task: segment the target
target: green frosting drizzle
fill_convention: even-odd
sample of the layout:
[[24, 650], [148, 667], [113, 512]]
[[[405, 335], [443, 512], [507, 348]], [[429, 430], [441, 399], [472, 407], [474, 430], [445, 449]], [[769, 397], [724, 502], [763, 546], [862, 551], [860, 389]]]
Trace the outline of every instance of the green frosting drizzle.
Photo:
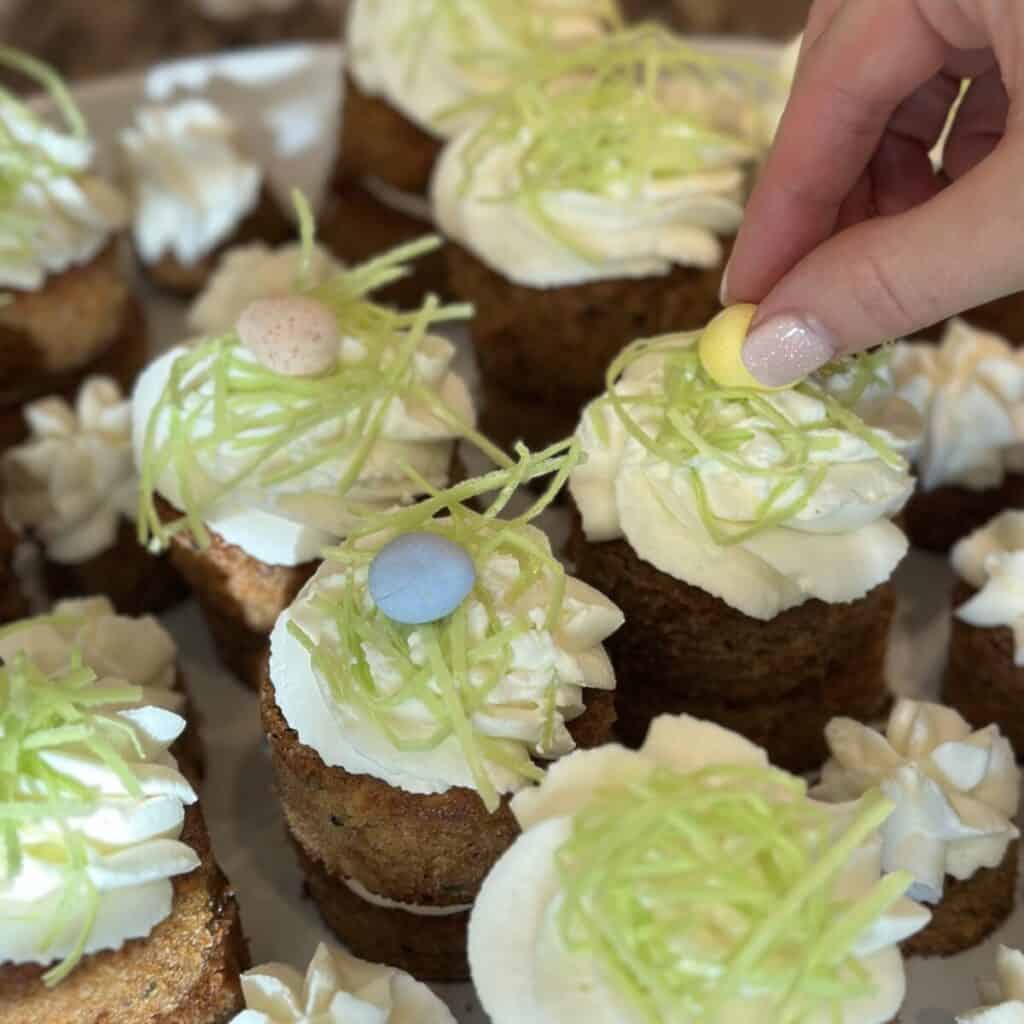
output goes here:
[[[369, 294], [410, 274], [409, 261], [440, 246], [440, 240], [432, 236], [398, 248], [364, 264], [341, 271], [316, 287], [308, 284], [308, 256], [302, 259], [295, 291], [324, 303], [336, 316], [343, 334], [360, 342], [364, 352], [359, 359], [340, 361], [333, 371], [313, 378], [278, 375], [255, 361], [242, 346], [236, 331], [201, 341], [174, 362], [170, 379], [148, 420], [142, 448], [138, 534], [140, 542], [162, 549], [174, 534], [187, 528], [202, 547], [210, 541], [204, 521], [223, 499], [242, 487], [270, 488], [302, 476], [331, 459], [343, 457], [347, 467], [337, 486], [337, 498], [342, 501], [357, 481], [380, 435], [390, 403], [397, 397], [422, 404], [457, 436], [470, 440], [498, 464], [508, 464], [508, 457], [456, 415], [432, 388], [416, 380], [414, 358], [429, 331], [443, 323], [465, 319], [472, 313], [468, 305], [441, 305], [433, 295], [415, 312], [399, 312], [371, 301]], [[154, 498], [166, 473], [174, 477], [186, 514], [173, 522], [163, 522]], [[226, 478], [215, 478], [207, 467], [215, 456], [228, 451], [240, 465]], [[300, 196], [298, 202], [305, 253], [313, 244], [312, 217]], [[298, 442], [306, 443], [302, 456], [287, 451]]]
[[[330, 591], [314, 594], [309, 603], [331, 623], [316, 642], [292, 619], [287, 628], [309, 652], [314, 669], [341, 704], [354, 707], [380, 730], [396, 750], [406, 752], [433, 750], [452, 735], [457, 739], [486, 808], [493, 812], [501, 802], [488, 770], [489, 761], [533, 782], [544, 775], [522, 745], [486, 736], [474, 729], [473, 716], [484, 710], [490, 694], [506, 675], [512, 659], [511, 641], [537, 627], [515, 608], [518, 599], [541, 584], [549, 595], [544, 628], [555, 629], [562, 617], [567, 574], [542, 535], [528, 525], [555, 499], [580, 456], [577, 442], [565, 441], [533, 455], [520, 446], [516, 464], [437, 492], [422, 478], [417, 484], [428, 497], [413, 506], [370, 517], [339, 546], [325, 551], [325, 558], [337, 564], [339, 575], [330, 579]], [[374, 606], [366, 588], [366, 573], [378, 550], [396, 535], [413, 531], [437, 532], [461, 545], [480, 568], [495, 556], [513, 557], [519, 565], [518, 578], [504, 599], [502, 611], [514, 616], [504, 623], [479, 575], [471, 596], [450, 617], [426, 626], [406, 626], [393, 621]], [[553, 477], [543, 494], [521, 514], [503, 519], [498, 517], [525, 482], [547, 476]], [[366, 646], [386, 657], [400, 677], [400, 685], [383, 688], [375, 678], [366, 654]], [[428, 712], [432, 727], [413, 736], [396, 711], [408, 702], [417, 702]], [[555, 726], [555, 695], [561, 681], [554, 673], [549, 682], [541, 749], [549, 742]], [[497, 492], [483, 513], [469, 506], [474, 499]], [[469, 604], [477, 601], [486, 621], [469, 623]]]
[[[141, 785], [130, 767], [118, 751], [128, 745], [143, 755], [132, 727], [102, 714], [119, 705], [137, 704], [144, 694], [140, 687], [125, 685], [97, 685], [98, 675], [84, 662], [81, 647], [72, 644], [66, 666], [47, 674], [24, 652], [0, 667], [0, 879], [8, 881], [18, 874], [23, 859], [19, 828], [37, 823], [55, 822], [61, 832], [62, 844], [50, 847], [51, 864], [64, 873], [63, 895], [49, 928], [50, 943], [63, 933], [70, 919], [81, 914], [82, 924], [73, 950], [43, 977], [48, 987], [66, 978], [80, 961], [93, 926], [101, 897], [89, 876], [86, 847], [83, 838], [66, 825], [69, 819], [86, 815], [97, 809], [99, 792], [50, 767], [45, 755], [63, 748], [85, 749], [115, 773], [130, 796], [142, 797]], [[85, 624], [85, 618], [63, 615], [24, 620], [0, 630], [2, 637], [46, 623], [57, 625]]]
[[806, 783], [775, 769], [717, 765], [683, 776], [658, 767], [648, 778], [599, 795], [574, 817], [571, 837], [556, 855], [564, 896], [556, 918], [567, 949], [594, 957], [604, 978], [652, 1024], [689, 1019], [714, 1024], [732, 1001], [750, 999], [764, 1005], [764, 1020], [777, 1024], [799, 1024], [815, 1013], [840, 1022], [844, 1003], [873, 993], [867, 974], [852, 952], [857, 939], [906, 892], [913, 879], [905, 871], [884, 877], [861, 899], [849, 900], [838, 895], [835, 884], [851, 856], [891, 813], [893, 805], [875, 791], [864, 797], [847, 829], [837, 837], [823, 808], [806, 798]]
[[[26, 125], [37, 131], [51, 131], [33, 111], [6, 89], [0, 88], [0, 239], [0, 257], [23, 258], [33, 252], [33, 243], [39, 232], [44, 211], [28, 209], [21, 200], [25, 186], [31, 182], [55, 181], [78, 173], [79, 168], [66, 164], [44, 152], [37, 144], [20, 139], [12, 124]], [[71, 136], [83, 141], [87, 134], [86, 124], [72, 97], [56, 71], [31, 56], [9, 47], [0, 47], [0, 65], [24, 75], [48, 93]]]
[[537, 49], [507, 71], [508, 86], [445, 111], [446, 118], [475, 113], [482, 117], [463, 147], [463, 191], [470, 189], [487, 154], [498, 147], [524, 145], [518, 160], [515, 183], [495, 188], [493, 202], [519, 202], [547, 232], [584, 258], [597, 257], [547, 211], [546, 198], [553, 193], [574, 192], [623, 199], [694, 173], [755, 158], [763, 145], [759, 135], [716, 123], [714, 117], [669, 99], [669, 89], [683, 85], [705, 93], [714, 88], [730, 90], [732, 110], [741, 102], [752, 106], [755, 86], [770, 76], [755, 65], [712, 55], [655, 26], [643, 25], [580, 46]]
[[[773, 402], [772, 394], [752, 389], [719, 387], [704, 370], [694, 343], [700, 332], [639, 341], [626, 348], [608, 368], [606, 393], [587, 410], [588, 421], [603, 444], [609, 440], [605, 415], [609, 412], [620, 420], [628, 434], [656, 458], [673, 466], [687, 468], [702, 522], [716, 544], [730, 546], [790, 520], [807, 507], [824, 482], [830, 465], [814, 459], [816, 453], [836, 447], [835, 431], [847, 432], [867, 444], [884, 464], [900, 472], [908, 471], [907, 461], [889, 445], [883, 434], [864, 423], [854, 410], [871, 386], [885, 384], [882, 374], [890, 356], [886, 349], [841, 360], [791, 389], [821, 404], [822, 417], [809, 423], [792, 422]], [[712, 510], [697, 466], [712, 462], [740, 476], [762, 477], [773, 482], [751, 521], [739, 523], [720, 518]], [[660, 391], [631, 395], [616, 387], [622, 374], [639, 360], [652, 357], [664, 360], [663, 386]], [[768, 434], [778, 445], [778, 460], [769, 466], [756, 465], [745, 456], [743, 449], [757, 434]], [[756, 432], [743, 424], [756, 419]]]

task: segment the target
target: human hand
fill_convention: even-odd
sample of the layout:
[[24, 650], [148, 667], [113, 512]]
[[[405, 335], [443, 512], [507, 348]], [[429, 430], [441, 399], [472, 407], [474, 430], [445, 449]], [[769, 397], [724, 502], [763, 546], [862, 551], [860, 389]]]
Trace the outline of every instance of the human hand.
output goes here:
[[[834, 358], [917, 330], [987, 301], [1024, 289], [1024, 3], [1019, 0], [816, 0], [810, 15], [792, 93], [775, 142], [750, 201], [723, 284], [723, 301], [760, 303], [743, 351], [743, 363], [763, 384], [786, 385]], [[939, 174], [934, 173], [928, 154], [938, 140], [965, 77], [973, 79], [955, 119]]]

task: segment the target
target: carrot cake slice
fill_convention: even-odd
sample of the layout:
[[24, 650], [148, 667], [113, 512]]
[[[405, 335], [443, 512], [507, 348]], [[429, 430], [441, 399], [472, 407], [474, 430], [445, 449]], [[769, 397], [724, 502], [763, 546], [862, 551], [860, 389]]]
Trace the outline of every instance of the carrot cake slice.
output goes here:
[[687, 716], [655, 719], [639, 752], [613, 745], [572, 754], [551, 768], [539, 787], [516, 794], [510, 808], [523, 832], [487, 877], [470, 919], [469, 952], [474, 984], [492, 1024], [557, 1024], [595, 1019], [612, 1024], [723, 1021], [890, 1024], [905, 1000], [906, 978], [899, 943], [927, 923], [928, 912], [903, 896], [912, 880], [906, 872], [886, 872], [878, 830], [894, 808], [878, 791], [838, 808], [808, 799], [805, 782], [772, 767], [763, 751], [732, 732]]
[[484, 384], [484, 431], [508, 448], [518, 438], [535, 447], [569, 436], [582, 406], [602, 391], [609, 362], [633, 339], [702, 326], [718, 310], [721, 273], [742, 215], [749, 173], [764, 149], [760, 106], [736, 68], [651, 25], [607, 37], [570, 53], [539, 53], [513, 86], [479, 103], [479, 119], [446, 146], [433, 181], [432, 198], [439, 227], [448, 239], [449, 274], [453, 293], [475, 305], [471, 330]]
[[1018, 861], [1019, 832], [1013, 821], [1019, 806], [1020, 774], [1013, 748], [995, 724], [976, 731], [952, 708], [904, 699], [895, 705], [883, 733], [848, 719], [835, 719], [825, 730], [832, 757], [824, 767], [815, 795], [833, 801], [851, 801], [870, 789], [880, 788], [896, 807], [882, 828], [882, 863], [886, 870], [905, 870], [913, 875], [912, 897], [934, 907], [930, 925], [906, 942], [905, 949], [910, 955], [949, 955], [977, 945], [1007, 918], [1014, 908]]
[[242, 1006], [239, 973], [248, 963], [234, 897], [214, 859], [195, 793], [170, 750], [185, 729], [185, 720], [174, 712], [173, 665], [161, 628], [150, 620], [121, 620], [89, 601], [60, 604], [52, 615], [17, 623], [0, 629], [0, 800], [6, 808], [0, 868], [0, 1018], [7, 1024], [99, 1024], [221, 1024]]
[[570, 549], [579, 576], [609, 595], [624, 611], [627, 623], [608, 643], [619, 681], [620, 734], [630, 745], [640, 743], [653, 716], [684, 711], [739, 731], [767, 749], [774, 763], [794, 772], [817, 768], [827, 756], [823, 735], [828, 719], [840, 715], [870, 721], [888, 702], [884, 664], [895, 597], [890, 578], [908, 550], [907, 539], [893, 522], [914, 486], [903, 452], [916, 437], [920, 422], [911, 407], [893, 396], [883, 352], [837, 363], [796, 386], [771, 392], [716, 384], [702, 363], [697, 332], [637, 342], [608, 371], [608, 391], [584, 412], [577, 435], [588, 458], [572, 473], [569, 487], [576, 509]]
[[434, 332], [438, 325], [467, 316], [465, 307], [443, 307], [433, 298], [406, 314], [376, 304], [368, 296], [375, 288], [407, 273], [407, 260], [435, 244], [427, 240], [316, 282], [310, 237], [306, 237], [297, 280], [279, 282], [273, 291], [247, 305], [230, 329], [169, 350], [142, 373], [133, 397], [133, 438], [141, 480], [139, 539], [157, 550], [170, 546], [171, 559], [198, 596], [223, 660], [244, 682], [257, 687], [273, 623], [316, 569], [322, 548], [344, 537], [357, 509], [411, 500], [418, 488], [402, 468], [410, 465], [422, 479], [443, 487], [449, 481], [458, 437], [471, 435], [485, 448], [491, 447], [473, 429], [475, 414], [465, 382], [452, 369], [454, 346]]
[[1024, 952], [999, 945], [996, 956], [996, 979], [978, 979], [978, 994], [983, 1003], [982, 1007], [956, 1016], [956, 1024], [1016, 1024], [1024, 1019]]
[[[512, 841], [517, 828], [507, 805], [511, 794], [543, 778], [544, 766], [578, 747], [607, 741], [614, 718], [611, 698], [614, 676], [602, 643], [622, 622], [621, 612], [602, 595], [567, 574], [532, 520], [554, 498], [576, 453], [560, 449], [522, 457], [516, 467], [464, 482], [406, 509], [373, 517], [328, 557], [275, 627], [261, 701], [280, 799], [309, 889], [328, 923], [355, 954], [402, 967], [422, 979], [459, 980], [466, 977], [465, 931], [470, 909], [485, 873]], [[538, 503], [512, 519], [498, 517], [519, 483], [557, 473]], [[484, 514], [466, 503], [492, 490], [497, 496]]]
[[1004, 509], [1024, 506], [1024, 353], [1004, 339], [959, 320], [950, 321], [940, 344], [899, 342], [894, 348], [891, 365], [898, 392], [921, 412], [925, 426], [920, 447], [914, 456], [919, 478], [917, 492], [904, 511], [904, 524], [913, 544], [941, 553]]
[[84, 372], [109, 373], [127, 387], [145, 358], [146, 341], [143, 318], [119, 262], [117, 240], [129, 217], [126, 199], [93, 171], [95, 147], [83, 118], [56, 73], [31, 57], [8, 49], [0, 53], [0, 65], [26, 76], [30, 85], [47, 89], [62, 124], [48, 122], [6, 90], [0, 90], [0, 145], [6, 182], [0, 207], [0, 222], [6, 241], [0, 265], [0, 288], [8, 299], [0, 307], [0, 444], [7, 445], [25, 435], [19, 409], [24, 401], [46, 393], [74, 393]]
[[262, 168], [244, 152], [235, 123], [224, 111], [203, 98], [191, 98], [172, 105], [142, 108], [136, 112], [134, 122], [120, 134], [120, 152], [134, 203], [132, 230], [135, 251], [144, 273], [157, 285], [180, 295], [194, 295], [204, 287], [223, 252], [231, 246], [256, 241], [278, 244], [294, 231], [268, 185]]
[[952, 550], [952, 565], [959, 579], [953, 597], [953, 622], [942, 697], [977, 728], [995, 722], [1017, 750], [1024, 751], [1024, 565], [1024, 510], [1007, 510], [957, 543]]
[[162, 611], [184, 597], [184, 585], [167, 558], [149, 552], [138, 542], [135, 522], [138, 505], [138, 480], [131, 444], [131, 403], [111, 377], [89, 376], [79, 390], [73, 406], [60, 395], [34, 401], [23, 408], [30, 435], [25, 442], [7, 451], [0, 462], [3, 480], [3, 517], [9, 526], [39, 546], [47, 589], [51, 599], [105, 593], [122, 613], [132, 615]]
[[246, 1009], [232, 1020], [231, 1024], [355, 1024], [364, 1020], [366, 1024], [457, 1024], [450, 1011], [428, 987], [395, 968], [359, 960], [341, 949], [320, 943], [304, 976], [289, 965], [277, 963], [264, 964], [251, 969], [241, 977]]

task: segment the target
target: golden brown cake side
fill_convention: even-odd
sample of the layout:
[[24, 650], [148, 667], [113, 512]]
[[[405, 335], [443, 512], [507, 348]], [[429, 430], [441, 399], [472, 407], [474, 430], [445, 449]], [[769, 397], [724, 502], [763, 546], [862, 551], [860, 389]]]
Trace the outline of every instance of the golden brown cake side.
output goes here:
[[[249, 555], [241, 548], [226, 541], [212, 531], [209, 546], [203, 550], [187, 530], [181, 530], [172, 537], [169, 555], [171, 561], [199, 600], [221, 659], [247, 685], [254, 689], [259, 687], [261, 668], [269, 649], [269, 634], [281, 612], [289, 605], [315, 570], [318, 562], [312, 561], [295, 566], [269, 565]], [[163, 499], [158, 499], [158, 510], [166, 523], [180, 518], [181, 513]]]
[[[411, 914], [376, 906], [356, 897], [345, 881], [350, 878], [368, 890], [394, 901], [425, 907], [447, 907], [471, 904], [485, 876], [519, 832], [505, 798], [494, 815], [488, 813], [476, 791], [457, 787], [436, 795], [411, 794], [370, 776], [353, 774], [325, 764], [316, 751], [301, 743], [276, 704], [273, 685], [265, 671], [260, 698], [262, 723], [269, 740], [278, 796], [312, 894], [328, 923], [359, 957], [385, 959], [422, 978], [457, 981], [466, 977], [465, 944], [466, 913], [444, 916], [414, 916], [418, 937], [409, 938]], [[581, 747], [597, 746], [609, 739], [615, 715], [610, 693], [590, 694], [587, 712], [568, 727]], [[353, 914], [353, 900], [358, 899], [358, 913]]]
[[996, 723], [1020, 756], [1024, 756], [1024, 669], [1015, 664], [1016, 646], [1012, 630], [1005, 626], [983, 628], [963, 622], [954, 612], [978, 592], [961, 580], [954, 592], [952, 603], [953, 614], [949, 652], [942, 693], [943, 701], [956, 709], [977, 729]]
[[224, 252], [232, 247], [261, 241], [270, 246], [280, 245], [295, 234], [295, 227], [281, 208], [268, 186], [264, 185], [260, 193], [257, 204], [246, 216], [228, 238], [205, 257], [190, 265], [184, 264], [171, 252], [165, 252], [156, 263], [147, 264], [139, 259], [141, 270], [154, 285], [173, 294], [183, 297], [194, 296], [205, 287]]
[[127, 281], [120, 267], [119, 245], [112, 239], [93, 260], [49, 277], [37, 291], [8, 290], [12, 299], [0, 307], [0, 405], [46, 392], [55, 376], [74, 372], [93, 362], [115, 342], [123, 328], [130, 297]]
[[442, 142], [427, 133], [384, 100], [369, 96], [355, 82], [351, 76], [346, 76], [339, 154], [333, 187], [336, 192], [345, 181], [376, 178], [396, 189], [423, 196], [427, 195], [435, 162], [442, 150]]
[[903, 525], [912, 543], [917, 547], [944, 554], [960, 539], [982, 526], [1001, 511], [1013, 508], [1024, 508], [1024, 475], [1010, 473], [1000, 487], [982, 491], [975, 491], [955, 486], [944, 486], [931, 491], [916, 490], [903, 512]]
[[41, 978], [46, 968], [33, 965], [0, 965], [0, 1020], [5, 1024], [225, 1024], [244, 1008], [239, 977], [250, 963], [235, 896], [216, 863], [201, 812], [195, 804], [187, 810], [182, 839], [195, 850], [203, 863], [193, 872], [173, 879], [174, 897], [172, 912], [146, 939], [129, 941], [120, 950], [97, 953], [84, 958], [74, 972], [54, 989], [46, 989]]
[[[387, 205], [355, 180], [338, 184], [319, 223], [318, 238], [342, 262], [349, 265], [365, 262], [388, 250], [435, 233], [435, 226]], [[410, 275], [374, 293], [375, 299], [404, 308], [417, 308], [427, 294], [433, 293], [443, 297], [448, 294], [446, 257], [442, 248], [415, 260]]]
[[607, 366], [624, 347], [638, 338], [703, 327], [719, 308], [718, 296], [722, 267], [707, 270], [677, 267], [665, 276], [592, 282], [571, 286], [540, 289], [518, 285], [492, 270], [464, 247], [449, 243], [447, 250], [450, 288], [460, 298], [475, 305], [472, 336], [483, 380], [537, 401], [566, 408], [581, 406], [604, 390]]
[[66, 598], [103, 594], [110, 599], [120, 614], [130, 616], [161, 613], [183, 600], [189, 592], [167, 555], [154, 555], [139, 543], [135, 523], [122, 519], [113, 545], [98, 555], [76, 564], [57, 563], [43, 556], [43, 568], [48, 596], [53, 602]]
[[1019, 840], [1010, 844], [1001, 863], [996, 868], [983, 868], [966, 881], [947, 876], [941, 903], [931, 908], [933, 916], [929, 925], [902, 944], [904, 954], [910, 956], [950, 956], [976, 946], [994, 932], [1010, 915], [1014, 909], [1019, 856]]

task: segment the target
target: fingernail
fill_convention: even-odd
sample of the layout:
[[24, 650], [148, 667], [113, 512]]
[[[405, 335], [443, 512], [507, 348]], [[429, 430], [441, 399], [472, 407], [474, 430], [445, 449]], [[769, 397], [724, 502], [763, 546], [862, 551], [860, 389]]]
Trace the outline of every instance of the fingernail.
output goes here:
[[719, 293], [719, 302], [723, 307], [728, 305], [728, 277], [731, 260], [726, 263], [722, 276]]
[[748, 335], [741, 353], [742, 361], [750, 373], [766, 387], [782, 387], [801, 379], [832, 360], [838, 354], [838, 345], [828, 330], [816, 318], [782, 315], [771, 318], [755, 326]]

